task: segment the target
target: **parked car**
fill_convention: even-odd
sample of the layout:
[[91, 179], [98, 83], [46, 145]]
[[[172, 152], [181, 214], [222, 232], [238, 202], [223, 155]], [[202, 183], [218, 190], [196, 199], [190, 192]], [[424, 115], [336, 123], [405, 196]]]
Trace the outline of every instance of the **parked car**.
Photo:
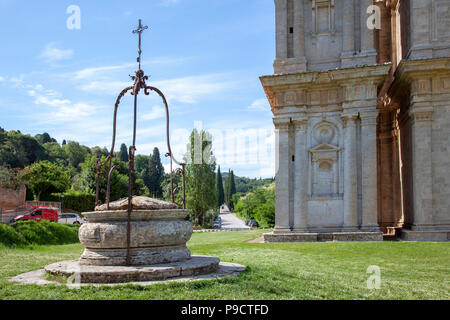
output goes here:
[[222, 225], [222, 221], [221, 217], [218, 217], [214, 222], [214, 223], [213, 227], [217, 229], [220, 229]]
[[58, 213], [57, 209], [52, 208], [38, 207], [40, 208], [36, 208], [30, 212], [23, 215], [20, 215], [15, 217], [14, 222], [32, 220], [37, 221], [46, 220], [54, 222], [58, 222]]
[[81, 224], [85, 223], [85, 219], [78, 215], [79, 214], [69, 213], [61, 213], [59, 216], [59, 223], [66, 224]]
[[249, 226], [252, 228], [258, 228], [259, 226], [259, 225], [256, 220], [252, 219], [251, 219], [248, 225]]

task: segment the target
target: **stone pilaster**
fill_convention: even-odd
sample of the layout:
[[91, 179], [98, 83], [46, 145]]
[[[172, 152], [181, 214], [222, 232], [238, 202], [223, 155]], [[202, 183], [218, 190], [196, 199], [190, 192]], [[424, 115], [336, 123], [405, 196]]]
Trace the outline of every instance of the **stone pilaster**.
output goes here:
[[432, 224], [433, 200], [432, 190], [433, 186], [432, 157], [432, 139], [433, 107], [412, 107], [409, 112], [412, 123], [412, 134], [411, 138], [412, 142], [413, 192], [413, 225], [411, 226], [413, 230], [418, 230]]
[[377, 54], [375, 49], [374, 40], [374, 30], [368, 28], [367, 23], [368, 15], [367, 10], [370, 6], [374, 4], [373, 0], [360, 0], [361, 2], [361, 46], [362, 55], [369, 55], [374, 56], [374, 63], [376, 63], [376, 56]]
[[378, 221], [377, 198], [377, 134], [377, 111], [360, 113], [361, 123], [361, 148], [362, 170], [362, 224], [361, 229], [364, 231], [379, 231]]
[[357, 198], [357, 167], [356, 148], [357, 144], [356, 137], [356, 121], [357, 117], [356, 113], [351, 115], [347, 114], [342, 116], [342, 118], [344, 125], [344, 229], [349, 230], [357, 230], [359, 226], [358, 225]]
[[293, 61], [288, 64], [293, 64], [287, 68], [291, 70], [297, 72], [306, 72], [305, 44], [305, 37], [304, 24], [305, 26], [304, 15], [303, 0], [294, 0], [294, 57]]
[[288, 40], [287, 35], [287, 0], [275, 0], [276, 14], [276, 59], [274, 63], [274, 68], [275, 74], [280, 74], [283, 70], [283, 65], [287, 58], [287, 44]]
[[294, 222], [293, 231], [300, 232], [307, 232], [307, 187], [308, 179], [307, 164], [308, 154], [306, 140], [307, 142], [307, 119], [297, 119], [292, 121], [295, 127], [295, 166], [294, 173], [295, 171], [294, 190]]
[[354, 29], [355, 31], [354, 20], [355, 20], [354, 13], [354, 4], [355, 6], [354, 0], [344, 0], [344, 14], [343, 21], [344, 29], [343, 34], [344, 32], [343, 43], [343, 55], [348, 56], [353, 56], [355, 52], [355, 34]]
[[275, 203], [276, 209], [275, 226], [274, 233], [282, 233], [289, 232], [291, 228], [290, 227], [289, 215], [290, 211], [289, 180], [289, 167], [290, 163], [289, 144], [289, 134], [290, 118], [274, 118], [276, 143], [275, 147], [276, 153], [276, 196]]

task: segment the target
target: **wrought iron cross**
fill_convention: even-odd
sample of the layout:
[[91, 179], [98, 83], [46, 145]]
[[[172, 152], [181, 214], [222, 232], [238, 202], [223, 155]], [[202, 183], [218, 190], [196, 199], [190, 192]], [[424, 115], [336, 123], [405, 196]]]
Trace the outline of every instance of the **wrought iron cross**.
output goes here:
[[141, 56], [142, 52], [141, 47], [141, 36], [143, 32], [147, 29], [148, 29], [148, 26], [144, 26], [142, 25], [142, 21], [143, 20], [139, 19], [139, 24], [136, 30], [133, 30], [133, 34], [138, 34], [139, 36], [139, 58], [138, 56], [137, 61], [139, 64], [139, 71], [141, 68]]

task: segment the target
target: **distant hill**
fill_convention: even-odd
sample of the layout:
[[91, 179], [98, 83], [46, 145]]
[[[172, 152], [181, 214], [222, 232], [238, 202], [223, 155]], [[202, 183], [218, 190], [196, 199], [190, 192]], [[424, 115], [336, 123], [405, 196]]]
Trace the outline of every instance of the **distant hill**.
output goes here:
[[[239, 193], [247, 193], [259, 187], [269, 186], [271, 184], [275, 181], [274, 178], [264, 178], [266, 179], [258, 178], [260, 179], [255, 178], [251, 179], [251, 178], [235, 176], [236, 191]], [[224, 172], [223, 174], [222, 172], [223, 181], [226, 181], [227, 178], [229, 173], [228, 172]]]

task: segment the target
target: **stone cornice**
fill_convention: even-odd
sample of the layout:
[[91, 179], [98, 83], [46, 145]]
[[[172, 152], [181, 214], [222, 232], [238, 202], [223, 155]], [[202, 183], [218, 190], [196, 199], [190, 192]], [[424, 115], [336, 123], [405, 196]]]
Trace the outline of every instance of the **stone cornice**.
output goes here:
[[333, 84], [338, 85], [345, 84], [353, 82], [358, 84], [361, 80], [378, 81], [382, 81], [388, 74], [391, 67], [391, 63], [381, 65], [360, 67], [339, 69], [322, 72], [288, 73], [288, 74], [264, 76], [260, 77], [261, 82], [264, 87], [288, 87], [294, 84], [297, 88], [302, 86], [307, 87], [318, 84], [319, 85]]
[[274, 125], [276, 129], [284, 130], [288, 130], [290, 125], [291, 125], [291, 118], [289, 117], [274, 117], [273, 120]]
[[396, 82], [401, 81], [409, 81], [439, 74], [448, 74], [450, 71], [450, 58], [437, 58], [435, 59], [409, 60], [402, 60], [397, 68], [395, 75], [396, 77]]

